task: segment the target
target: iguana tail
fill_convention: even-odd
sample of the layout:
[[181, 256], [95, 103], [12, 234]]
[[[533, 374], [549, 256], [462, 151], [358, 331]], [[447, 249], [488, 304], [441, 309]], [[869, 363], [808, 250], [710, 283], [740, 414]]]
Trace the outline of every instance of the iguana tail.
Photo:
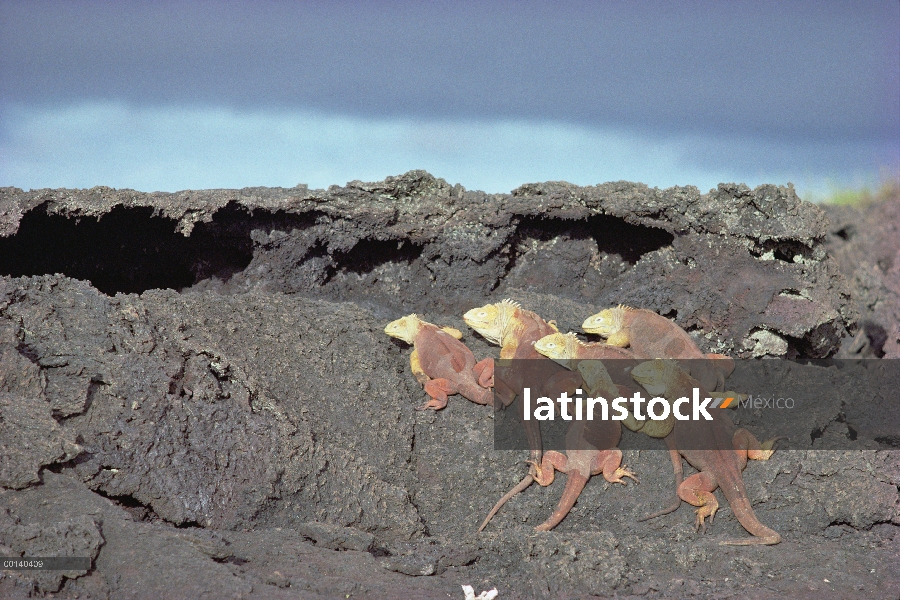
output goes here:
[[477, 531], [481, 532], [486, 526], [492, 518], [507, 501], [528, 487], [534, 480], [532, 475], [528, 474], [523, 480], [503, 496], [493, 507]]
[[780, 534], [762, 524], [756, 516], [749, 501], [744, 484], [739, 474], [735, 477], [726, 477], [724, 482], [721, 475], [717, 475], [719, 486], [729, 503], [735, 516], [743, 527], [755, 537], [745, 539], [720, 541], [720, 545], [771, 545], [779, 543], [781, 539]]
[[494, 394], [493, 389], [489, 388], [482, 388], [480, 395], [473, 400], [478, 404], [490, 406], [494, 407]]
[[552, 529], [561, 522], [570, 511], [574, 504], [586, 485], [588, 478], [576, 470], [572, 470], [567, 475], [567, 482], [562, 496], [556, 509], [548, 519], [543, 523], [535, 528], [538, 531], [548, 531]]
[[477, 404], [481, 405], [494, 406], [494, 390], [491, 388], [485, 388], [475, 383], [467, 384], [469, 383], [459, 385], [459, 390], [464, 397]]
[[671, 434], [665, 438], [669, 451], [673, 466], [675, 481], [675, 493], [669, 504], [664, 508], [658, 511], [638, 519], [638, 522], [644, 521], [668, 514], [678, 509], [683, 501], [678, 495], [677, 491], [683, 481], [683, 467], [680, 454], [676, 448]]

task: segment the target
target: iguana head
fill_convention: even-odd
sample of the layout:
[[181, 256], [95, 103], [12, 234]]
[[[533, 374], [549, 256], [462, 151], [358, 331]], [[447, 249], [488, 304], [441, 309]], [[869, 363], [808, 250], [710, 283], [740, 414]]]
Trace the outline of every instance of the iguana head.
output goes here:
[[660, 359], [656, 359], [640, 363], [631, 370], [631, 377], [640, 384], [650, 394], [654, 396], [664, 396], [672, 377], [678, 368], [674, 360]]
[[599, 395], [604, 395], [611, 400], [619, 395], [619, 390], [612, 380], [607, 370], [600, 360], [583, 360], [578, 363], [577, 369], [581, 375], [590, 394]]
[[579, 343], [575, 334], [570, 332], [565, 334], [559, 333], [555, 333], [544, 337], [537, 341], [534, 346], [535, 350], [541, 354], [553, 360], [565, 360], [575, 358], [576, 354], [576, 349]]
[[500, 302], [487, 305], [469, 310], [463, 317], [464, 321], [490, 342], [498, 345], [502, 345], [503, 338], [508, 332], [513, 321], [515, 312], [521, 308], [517, 303], [507, 299]]
[[410, 344], [413, 344], [422, 322], [415, 313], [390, 322], [383, 331], [389, 336], [400, 339]]
[[627, 308], [623, 306], [604, 310], [587, 318], [582, 325], [585, 332], [598, 334], [604, 337], [608, 337], [617, 332], [623, 327], [624, 314]]

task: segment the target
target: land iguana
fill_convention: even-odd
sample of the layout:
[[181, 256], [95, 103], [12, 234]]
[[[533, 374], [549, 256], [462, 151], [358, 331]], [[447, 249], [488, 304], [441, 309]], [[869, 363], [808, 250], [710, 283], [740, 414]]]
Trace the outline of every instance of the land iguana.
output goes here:
[[[535, 349], [545, 356], [571, 368], [581, 364], [580, 369], [594, 361], [601, 361], [616, 384], [621, 397], [632, 397], [635, 391], [630, 371], [638, 362], [629, 350], [603, 343], [586, 343], [579, 340], [575, 334], [571, 332], [566, 334], [553, 334], [542, 339], [535, 343]], [[676, 418], [671, 414], [665, 420], [637, 419], [630, 412], [621, 424], [632, 431], [642, 433], [655, 438], [664, 438], [670, 434], [675, 424]], [[668, 512], [677, 509], [681, 501], [677, 494], [677, 489], [681, 485], [683, 476], [681, 457], [678, 452], [670, 449], [670, 455], [675, 476], [675, 493]], [[723, 398], [731, 397], [746, 399], [745, 395], [730, 391], [724, 392], [710, 392], [709, 396]], [[730, 374], [734, 361], [721, 360], [713, 364], [723, 369], [723, 376]], [[665, 510], [640, 520], [646, 520], [667, 512]], [[732, 403], [735, 408], [740, 403]]]
[[[630, 369], [637, 365], [638, 361], [632, 352], [623, 348], [603, 343], [587, 343], [580, 341], [574, 333], [570, 332], [565, 334], [557, 333], [542, 338], [535, 343], [535, 351], [571, 369], [577, 369], [579, 364], [590, 364], [595, 361], [607, 361], [602, 363], [604, 369], [616, 386], [616, 392], [611, 387], [605, 390], [607, 394], [614, 394], [606, 398], [610, 401], [617, 397], [631, 397], [635, 393], [634, 382], [630, 375]], [[674, 424], [674, 417], [670, 415], [667, 419], [662, 421], [646, 420], [637, 420], [630, 413], [622, 423], [631, 431], [640, 431], [652, 437], [664, 438], [670, 432]]]
[[[549, 486], [554, 481], [554, 469], [567, 474], [566, 485], [556, 509], [546, 521], [534, 529], [538, 531], [548, 531], [560, 523], [571, 510], [592, 475], [602, 474], [608, 482], [626, 484], [621, 477], [626, 477], [638, 482], [635, 474], [622, 465], [622, 452], [617, 447], [621, 437], [621, 426], [619, 422], [596, 419], [574, 421], [567, 433], [565, 454], [552, 450], [544, 452], [536, 480], [540, 486]], [[606, 395], [613, 399], [620, 392], [601, 362], [593, 361], [581, 364], [577, 368], [583, 379], [585, 387], [591, 396]]]
[[699, 380], [705, 389], [716, 391], [724, 389], [724, 380], [734, 368], [733, 359], [724, 355], [703, 353], [688, 333], [672, 321], [652, 311], [619, 305], [615, 308], [606, 309], [587, 318], [582, 325], [584, 331], [602, 336], [609, 345], [630, 348], [635, 357], [642, 359], [670, 358], [679, 360], [692, 377]]
[[[780, 543], [782, 536], [759, 522], [750, 504], [741, 474], [748, 460], [768, 460], [774, 452], [774, 445], [780, 436], [761, 444], [750, 432], [742, 428], [738, 429], [723, 410], [715, 410], [714, 420], [678, 420], [665, 440], [673, 456], [680, 455], [675, 465], [676, 479], [681, 481], [683, 474], [680, 456], [700, 472], [683, 480], [677, 487], [678, 497], [697, 508], [696, 529], [705, 529], [705, 518], [711, 521], [719, 505], [712, 491], [720, 487], [740, 524], [755, 537], [746, 539], [721, 541], [722, 545], [767, 545]], [[631, 370], [632, 377], [646, 389], [649, 394], [671, 400], [692, 395], [693, 388], [699, 388], [701, 396], [708, 395], [700, 383], [682, 370], [676, 361], [658, 359], [642, 363]], [[676, 504], [640, 520], [652, 518], [674, 511], [680, 503], [676, 498]]]
[[[544, 523], [536, 527], [536, 531], [548, 531], [560, 523], [571, 510], [592, 475], [602, 474], [609, 483], [624, 483], [622, 476], [638, 481], [633, 472], [621, 465], [623, 453], [616, 448], [621, 437], [621, 425], [616, 421], [584, 420], [574, 421], [566, 433], [565, 454], [551, 449], [543, 454], [540, 465], [531, 460], [527, 461], [538, 468], [533, 480], [542, 486], [548, 486], [554, 482], [556, 470], [567, 474], [567, 482], [556, 509]], [[603, 365], [595, 360], [578, 365], [577, 371], [579, 376], [575, 378], [558, 378], [544, 387], [544, 394], [553, 398], [563, 391], [573, 395], [578, 387], [584, 386], [590, 394], [608, 393], [619, 389], [612, 382]], [[527, 487], [520, 483], [501, 498], [493, 508], [478, 531], [480, 531], [507, 501]]]
[[462, 333], [452, 328], [442, 328], [421, 320], [415, 313], [387, 324], [384, 333], [413, 345], [414, 349], [410, 357], [410, 365], [413, 373], [431, 399], [416, 410], [434, 409], [439, 410], [445, 408], [449, 396], [458, 393], [476, 404], [493, 406], [493, 358], [488, 358], [476, 363], [475, 355], [460, 340]]
[[[630, 397], [635, 393], [634, 383], [629, 371], [640, 362], [630, 350], [604, 343], [589, 343], [581, 341], [573, 332], [564, 334], [556, 333], [545, 337], [535, 343], [535, 349], [543, 355], [569, 368], [575, 368], [579, 361], [588, 360], [601, 360], [619, 389], [619, 396]], [[644, 420], [640, 422], [630, 415], [622, 423], [632, 431], [640, 431], [652, 437], [663, 438], [670, 432], [675, 420], [673, 416], [663, 421]], [[733, 369], [734, 361], [726, 356], [726, 360], [718, 359], [722, 355], [714, 355], [717, 359], [712, 365], [721, 370], [722, 377], [727, 377]], [[743, 398], [747, 396], [731, 391], [724, 392], [710, 392], [710, 397], [721, 398]], [[677, 356], [668, 356], [662, 358], [680, 358]], [[740, 403], [733, 403], [731, 407], [735, 407]]]
[[[463, 317], [464, 321], [490, 342], [501, 347], [500, 359], [545, 359], [533, 349], [534, 342], [548, 334], [559, 332], [554, 323], [546, 321], [534, 312], [523, 309], [518, 303], [506, 298], [501, 302], [489, 304], [469, 310]], [[526, 436], [529, 444], [531, 465], [528, 475], [497, 503], [479, 529], [481, 531], [499, 508], [509, 498], [528, 487], [541, 470], [542, 445], [539, 425], [535, 420], [524, 422]], [[516, 389], [524, 388], [524, 382], [513, 382], [513, 386], [504, 385], [495, 389], [495, 396], [504, 407], [512, 403], [516, 395]]]

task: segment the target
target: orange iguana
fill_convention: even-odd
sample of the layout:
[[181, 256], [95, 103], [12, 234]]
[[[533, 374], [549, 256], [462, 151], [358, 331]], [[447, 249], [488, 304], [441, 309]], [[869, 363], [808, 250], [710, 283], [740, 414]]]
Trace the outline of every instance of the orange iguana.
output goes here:
[[[629, 397], [635, 393], [634, 382], [630, 374], [630, 369], [637, 365], [639, 361], [632, 352], [623, 348], [604, 343], [583, 343], [574, 333], [570, 332], [565, 334], [555, 333], [538, 340], [535, 344], [535, 350], [547, 357], [569, 368], [576, 368], [580, 361], [589, 361], [600, 360], [619, 389], [618, 396]], [[652, 437], [663, 438], [672, 430], [675, 419], [672, 415], [662, 421], [647, 420], [639, 421], [629, 414], [622, 424], [632, 431], [639, 431]], [[723, 378], [733, 370], [733, 360], [718, 360], [711, 364], [722, 369]], [[736, 392], [710, 392], [711, 397], [741, 397]], [[667, 356], [666, 358], [680, 358], [677, 356]]]
[[463, 334], [452, 328], [439, 328], [435, 325], [421, 320], [414, 313], [387, 324], [384, 333], [413, 345], [414, 349], [410, 357], [410, 364], [414, 376], [424, 387], [431, 400], [416, 410], [428, 409], [439, 410], [446, 406], [449, 395], [458, 393], [477, 404], [493, 406], [493, 358], [488, 358], [476, 363], [474, 355], [460, 340]]
[[[565, 334], [558, 333], [547, 336], [535, 343], [535, 349], [543, 355], [572, 369], [593, 364], [601, 365], [615, 384], [615, 389], [606, 387], [605, 392], [610, 396], [604, 396], [610, 401], [617, 397], [630, 397], [635, 393], [634, 382], [630, 375], [630, 369], [639, 364], [633, 353], [623, 348], [603, 343], [585, 343], [578, 339], [573, 332]], [[651, 420], [639, 421], [630, 414], [622, 423], [632, 431], [640, 431], [652, 437], [662, 438], [669, 434], [674, 423], [674, 417], [670, 417], [663, 421], [655, 421]]]
[[[520, 305], [512, 300], [507, 299], [498, 303], [490, 304], [468, 311], [463, 317], [466, 323], [489, 341], [501, 347], [500, 359], [542, 359], [545, 358], [534, 350], [533, 345], [535, 341], [558, 330], [553, 322], [547, 322], [535, 313], [522, 309]], [[509, 388], [497, 389], [497, 396], [506, 407], [515, 399], [515, 391]]]
[[[565, 334], [556, 333], [541, 339], [535, 343], [535, 349], [546, 357], [572, 368], [582, 369], [596, 361], [601, 361], [617, 385], [619, 397], [632, 397], [635, 391], [630, 371], [638, 362], [629, 350], [603, 343], [584, 343], [572, 332]], [[630, 412], [621, 424], [632, 431], [639, 432], [655, 438], [666, 438], [671, 432], [677, 419], [671, 414], [664, 420], [636, 419]], [[677, 451], [669, 450], [674, 469], [676, 495], [670, 505], [674, 511], [680, 504], [680, 499], [677, 495], [677, 490], [682, 482], [682, 473], [681, 458]], [[730, 373], [734, 363], [730, 359], [712, 363], [723, 370], [723, 377]], [[744, 397], [729, 390], [728, 392], [710, 392], [711, 397]], [[666, 513], [664, 511], [646, 518]]]
[[542, 355], [570, 369], [576, 369], [580, 360], [594, 360], [615, 361], [604, 366], [617, 386], [633, 386], [633, 381], [628, 374], [628, 369], [636, 365], [638, 361], [632, 352], [623, 348], [603, 343], [586, 343], [579, 340], [575, 334], [571, 332], [564, 334], [557, 332], [544, 337], [535, 342], [535, 350]]
[[[627, 477], [637, 482], [634, 473], [621, 466], [622, 452], [617, 447], [621, 437], [621, 426], [618, 421], [597, 420], [575, 420], [567, 432], [565, 454], [552, 450], [545, 452], [542, 458], [541, 467], [534, 479], [542, 486], [548, 486], [554, 481], [554, 469], [567, 474], [567, 482], [557, 508], [545, 522], [536, 527], [536, 531], [548, 531], [560, 523], [571, 510], [592, 475], [602, 474], [608, 482], [625, 484], [621, 477]], [[593, 361], [589, 363], [581, 363], [578, 368], [590, 396], [605, 395], [614, 398], [619, 394], [619, 389], [612, 381], [601, 362]]]
[[[638, 481], [632, 472], [621, 465], [622, 453], [616, 448], [621, 437], [621, 425], [616, 421], [598, 420], [575, 420], [567, 432], [564, 453], [553, 450], [544, 453], [540, 463], [531, 460], [527, 461], [537, 468], [533, 478], [540, 486], [549, 486], [554, 480], [555, 469], [567, 474], [568, 478], [557, 508], [545, 522], [535, 528], [539, 531], [548, 531], [560, 523], [571, 510], [592, 475], [602, 474], [609, 483], [624, 483], [622, 476]], [[562, 390], [573, 395], [577, 387], [584, 386], [590, 394], [606, 394], [619, 389], [612, 382], [602, 363], [591, 361], [578, 365], [577, 376], [556, 378], [545, 385], [543, 393], [549, 397], [556, 397]], [[503, 496], [495, 505], [479, 529], [480, 532], [496, 513], [507, 501], [527, 487], [531, 480], [530, 474], [526, 479]]]
[[[463, 317], [466, 323], [489, 341], [501, 347], [500, 359], [545, 359], [532, 348], [535, 341], [558, 330], [554, 324], [543, 319], [535, 313], [522, 309], [519, 304], [509, 299], [469, 310]], [[539, 425], [535, 420], [525, 422], [525, 430], [529, 445], [532, 464], [528, 475], [503, 498], [508, 498], [529, 486], [541, 469], [542, 445]], [[515, 385], [513, 387], [505, 386], [495, 390], [496, 396], [505, 407], [515, 400], [516, 391], [512, 388], [521, 388], [525, 386]], [[497, 510], [492, 510], [479, 529], [480, 532]], [[501, 499], [494, 508], [498, 509], [506, 499]]]
[[[705, 528], [704, 518], [709, 517], [710, 523], [719, 505], [712, 492], [718, 487], [722, 490], [740, 524], [755, 537], [747, 539], [721, 541], [725, 545], [766, 545], [779, 543], [781, 538], [778, 533], [761, 524], [753, 512], [741, 475], [748, 459], [768, 460], [774, 452], [773, 447], [778, 437], [761, 444], [748, 430], [737, 428], [723, 410], [716, 410], [714, 420], [677, 420], [670, 434], [665, 438], [670, 451], [677, 460], [675, 467], [677, 480], [681, 480], [683, 475], [680, 457], [684, 457], [699, 472], [681, 481], [677, 491], [679, 498], [697, 507], [696, 529]], [[700, 383], [683, 371], [675, 361], [658, 359], [641, 363], [631, 371], [632, 377], [654, 396], [661, 396], [671, 400], [692, 395], [693, 388], [698, 387], [701, 395], [707, 395]], [[652, 518], [674, 511], [680, 503], [676, 500], [675, 504], [642, 520]]]
[[683, 361], [682, 366], [708, 390], [723, 390], [724, 380], [734, 368], [734, 360], [724, 355], [703, 353], [688, 333], [672, 321], [650, 310], [632, 308], [620, 305], [591, 316], [584, 321], [582, 327], [586, 332], [597, 334], [607, 339], [607, 344], [620, 347], [629, 347], [637, 359], [669, 358]]

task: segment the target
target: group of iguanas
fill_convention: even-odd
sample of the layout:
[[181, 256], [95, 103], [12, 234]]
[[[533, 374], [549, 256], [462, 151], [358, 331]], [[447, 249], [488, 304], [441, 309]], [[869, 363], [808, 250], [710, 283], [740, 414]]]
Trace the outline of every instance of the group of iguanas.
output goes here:
[[[584, 320], [583, 331], [605, 337], [605, 343], [584, 343], [572, 333], [560, 334], [555, 324], [511, 301], [506, 300], [472, 309], [463, 316], [464, 321], [488, 341], [501, 347], [499, 359], [532, 359], [549, 358], [568, 368], [573, 377], [554, 377], [552, 381], [539, 383], [544, 389], [569, 390], [583, 384], [590, 394], [609, 398], [633, 396], [638, 383], [649, 395], [671, 399], [690, 396], [695, 387], [705, 396], [734, 396], [734, 392], [720, 392], [735, 363], [728, 356], [702, 353], [689, 334], [668, 319], [652, 311], [621, 306], [603, 311]], [[548, 531], [560, 523], [569, 512], [592, 475], [602, 474], [608, 482], [625, 484], [624, 478], [638, 479], [622, 465], [622, 452], [617, 448], [621, 435], [621, 426], [666, 440], [676, 479], [676, 495], [667, 507], [641, 521], [675, 511], [683, 500], [696, 507], [696, 529], [705, 529], [707, 518], [711, 523], [719, 505], [712, 491], [720, 487], [740, 524], [755, 537], [721, 542], [730, 545], [777, 544], [781, 535], [761, 524], [752, 510], [741, 475], [748, 459], [768, 460], [778, 437], [761, 444], [749, 431], [737, 428], [723, 410], [712, 420], [635, 420], [631, 414], [624, 420], [574, 420], [566, 435], [566, 452], [542, 451], [540, 428], [536, 420], [523, 421], [531, 450], [529, 474], [497, 502], [481, 526], [479, 532], [506, 501], [536, 481], [541, 486], [551, 485], [556, 470], [567, 474], [567, 484], [555, 512], [536, 530]], [[385, 333], [415, 346], [410, 359], [413, 373], [431, 399], [418, 409], [443, 409], [449, 396], [457, 393], [478, 404], [508, 406], [527, 382], [500, 380], [494, 389], [494, 362], [491, 357], [478, 362], [457, 329], [429, 324], [413, 314], [387, 324]], [[699, 472], [684, 479], [682, 457]]]

